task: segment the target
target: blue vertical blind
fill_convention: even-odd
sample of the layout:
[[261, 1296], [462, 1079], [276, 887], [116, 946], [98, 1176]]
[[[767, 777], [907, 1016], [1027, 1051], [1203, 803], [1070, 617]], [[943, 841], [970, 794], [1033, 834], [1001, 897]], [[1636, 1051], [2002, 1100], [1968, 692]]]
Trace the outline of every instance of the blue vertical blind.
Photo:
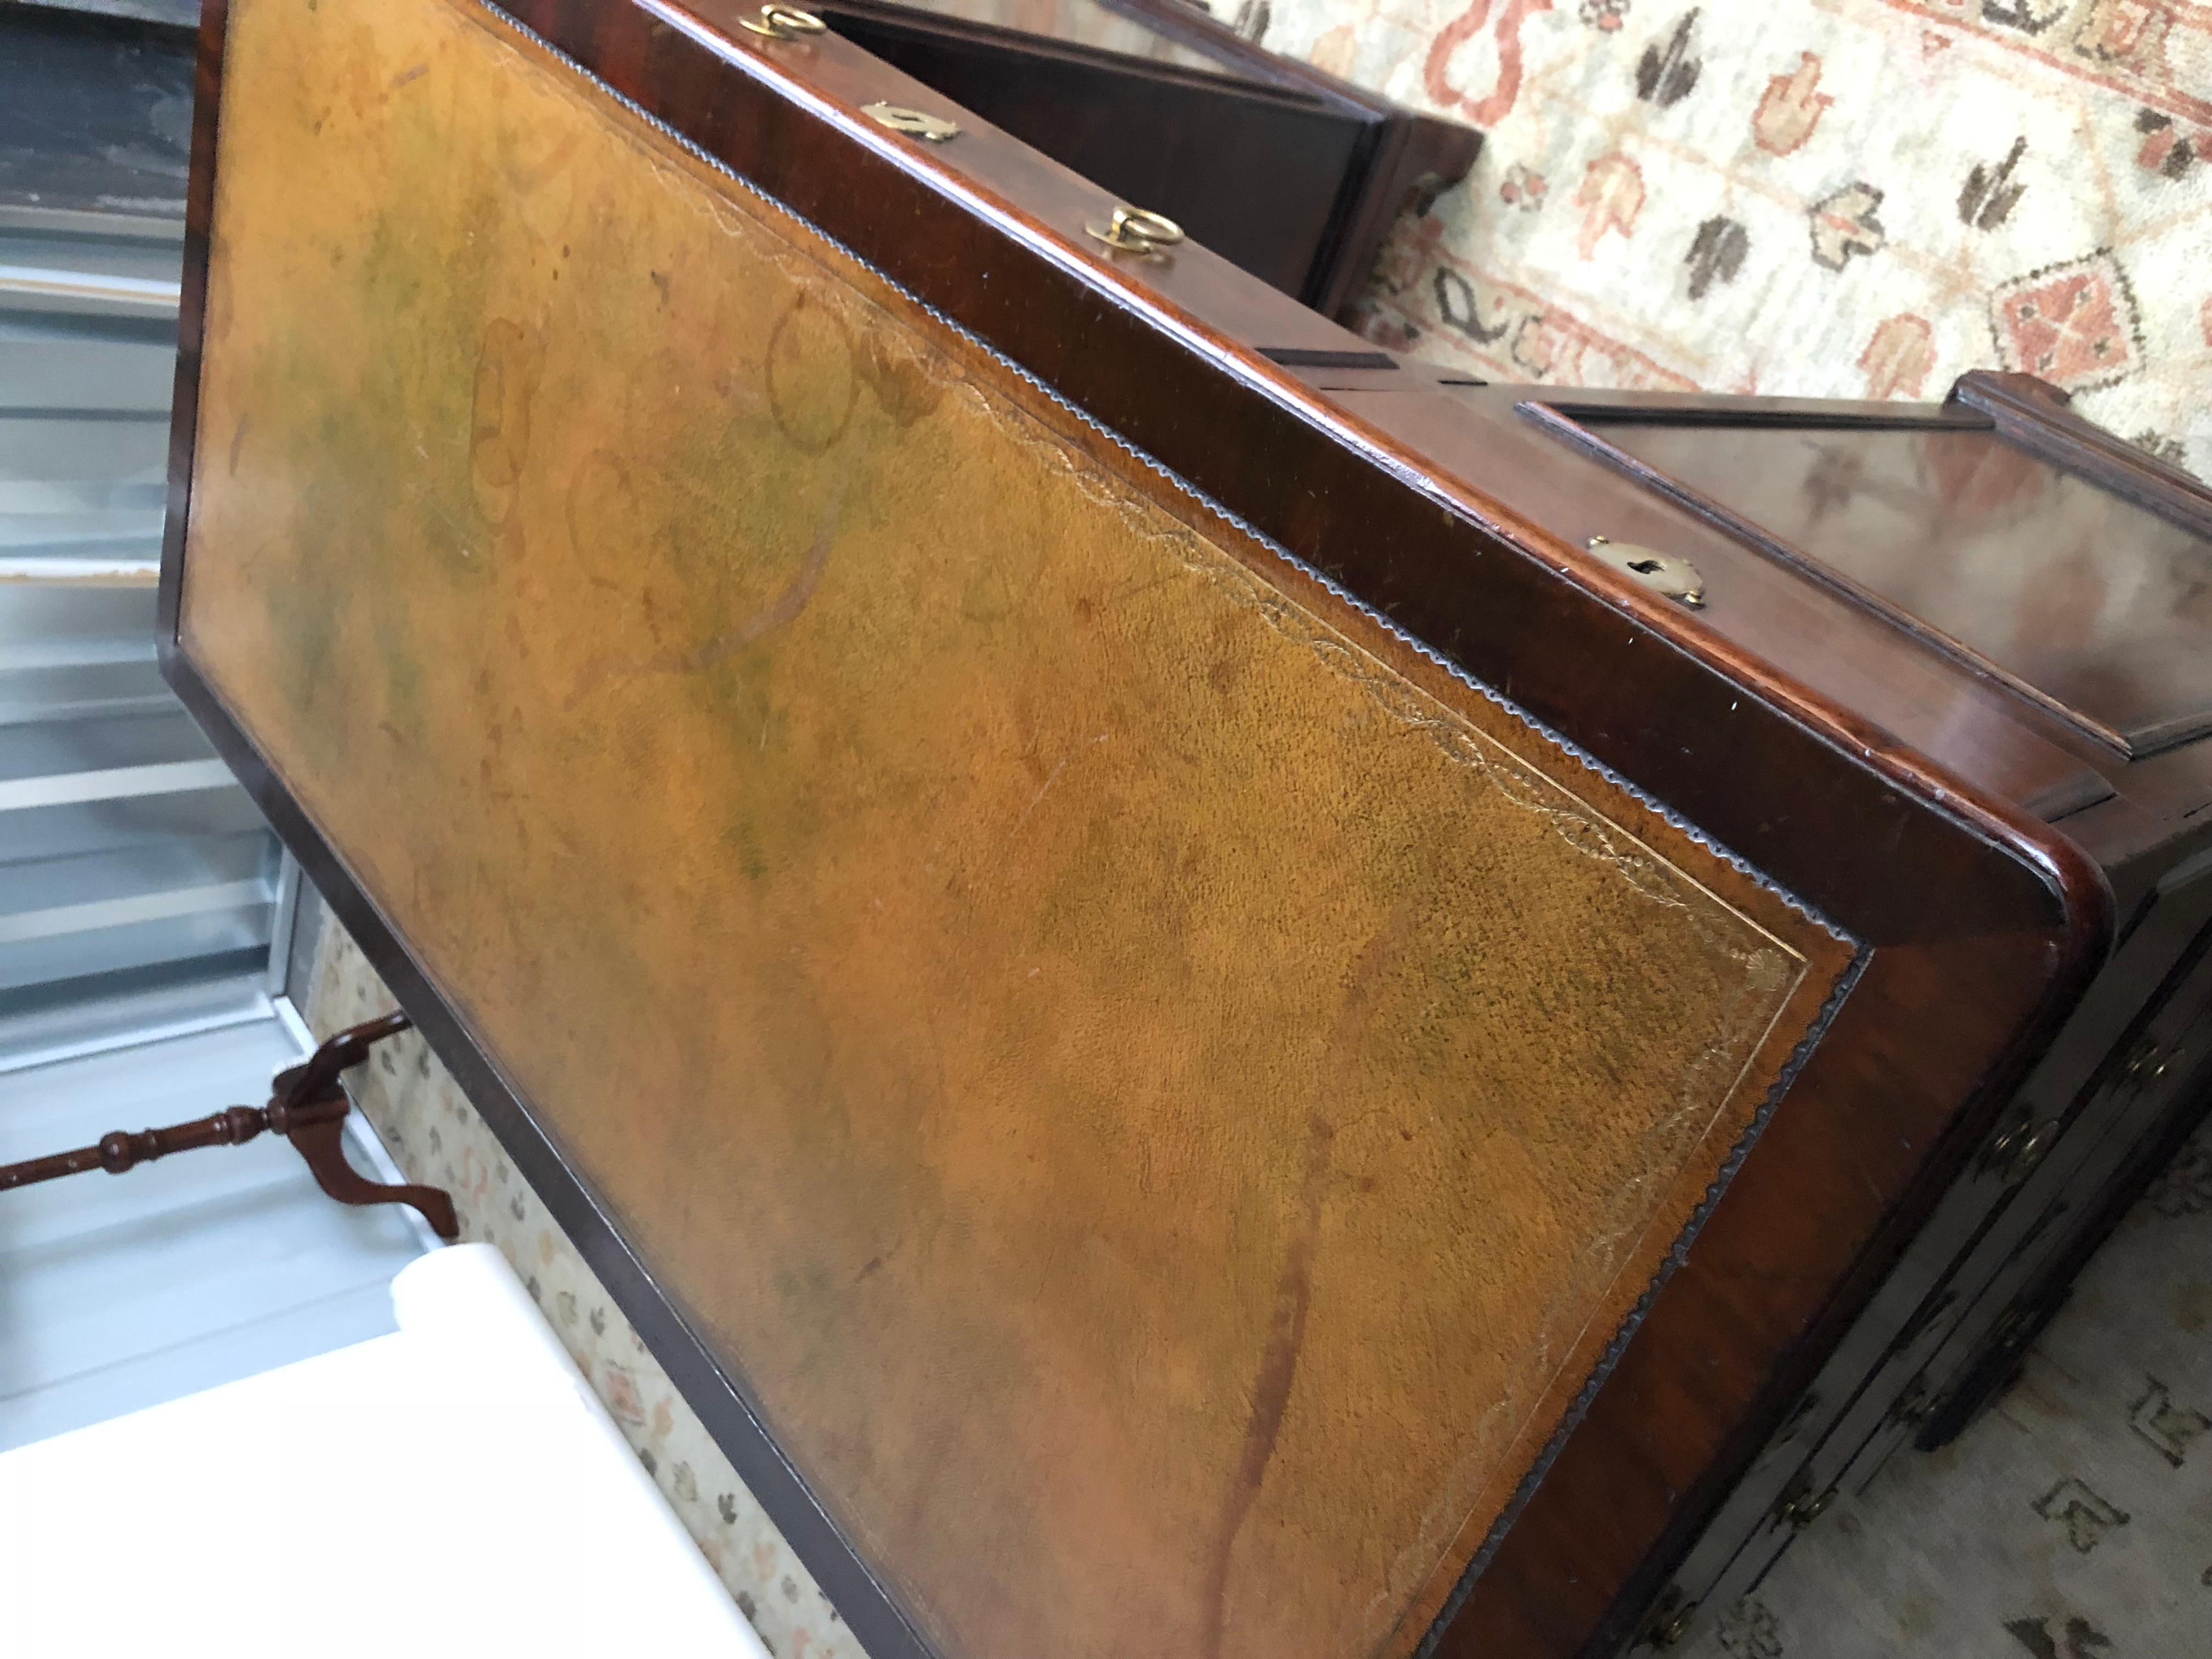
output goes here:
[[0, 54], [0, 1054], [27, 1021], [49, 1031], [56, 1014], [258, 973], [268, 959], [278, 889], [278, 848], [250, 802], [157, 675], [154, 632], [182, 241], [182, 200], [190, 108], [190, 50], [184, 38], [17, 10]]

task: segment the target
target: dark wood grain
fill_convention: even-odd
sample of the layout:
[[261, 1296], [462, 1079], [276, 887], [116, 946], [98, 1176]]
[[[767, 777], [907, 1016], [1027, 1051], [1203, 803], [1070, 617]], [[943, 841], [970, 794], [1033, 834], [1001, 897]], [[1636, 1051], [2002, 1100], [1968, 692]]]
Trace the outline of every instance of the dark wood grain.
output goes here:
[[1243, 269], [1328, 315], [1345, 310], [1359, 291], [1396, 217], [1462, 179], [1480, 148], [1480, 136], [1450, 121], [1415, 114], [1302, 63], [1267, 52], [1178, 0], [1058, 0], [1058, 3], [893, 3], [891, 0], [842, 0], [816, 9], [836, 31], [947, 98], [1128, 202], [1165, 215]]
[[1306, 92], [1149, 64], [974, 25], [958, 27], [900, 8], [840, 1], [820, 13], [841, 34], [1014, 137], [1091, 179], [1120, 199], [1164, 215], [1240, 268], [1308, 304], [1323, 299], [1335, 283], [1336, 232], [1345, 191], [1358, 195], [1380, 129], [1364, 112], [1334, 106]]
[[[1560, 563], [1595, 568], [1579, 551], [1590, 536], [1651, 546], [1692, 560], [1703, 578], [1707, 604], [1694, 614], [1678, 611], [1676, 627], [1708, 635], [1760, 661], [1790, 663], [1794, 678], [1916, 751], [2047, 819], [2110, 796], [2112, 785], [2097, 768], [2112, 757], [2060, 724], [2034, 719], [2003, 690], [1950, 665], [1850, 599], [1780, 566], [1747, 541], [1672, 495], [1643, 488], [1639, 478], [1595, 466], [1561, 473], [1547, 460], [1555, 441], [1514, 413], [1524, 398], [1506, 387], [1396, 392], [1365, 386], [1338, 392], [1337, 401], [1408, 444], [1427, 465], [1508, 496], [1567, 545]], [[1765, 408], [1743, 411], [1746, 421], [1765, 419]]]
[[[1863, 606], [2123, 756], [2140, 758], [2212, 729], [2212, 600], [2207, 600], [2204, 542], [2185, 525], [2192, 504], [2212, 515], [2212, 497], [2171, 490], [2156, 513], [2109, 487], [2116, 474], [2092, 448], [2017, 419], [1977, 431], [1933, 410], [1920, 422], [1897, 417], [1879, 427], [1796, 416], [1718, 427], [1674, 410], [1663, 422], [1621, 409], [1587, 410], [1579, 422], [1553, 404], [1528, 399], [1520, 411], [1538, 426]], [[2054, 446], [2072, 465], [2051, 464]]]
[[114, 1176], [175, 1153], [216, 1146], [241, 1145], [255, 1138], [267, 1127], [264, 1115], [252, 1108], [236, 1107], [177, 1125], [135, 1132], [112, 1131], [91, 1146], [0, 1165], [0, 1190], [33, 1185], [97, 1169]]
[[1960, 377], [1950, 394], [1948, 404], [1977, 411], [1990, 419], [2008, 441], [2063, 469], [2095, 482], [2100, 487], [2206, 539], [2212, 539], [2212, 491], [2197, 477], [2091, 423], [2071, 409], [2071, 395], [2030, 375], [1973, 370]]
[[1140, 19], [1151, 27], [1252, 75], [1318, 94], [1334, 104], [1364, 108], [1377, 124], [1377, 134], [1356, 188], [1349, 179], [1329, 246], [1323, 250], [1321, 264], [1329, 273], [1308, 296], [1308, 303], [1327, 316], [1345, 316], [1362, 293], [1384, 241], [1401, 215], [1425, 212], [1441, 193], [1464, 180], [1480, 149], [1484, 135], [1455, 121], [1403, 108], [1378, 94], [1302, 60], [1271, 52], [1187, 0], [1100, 0], [1107, 9]]

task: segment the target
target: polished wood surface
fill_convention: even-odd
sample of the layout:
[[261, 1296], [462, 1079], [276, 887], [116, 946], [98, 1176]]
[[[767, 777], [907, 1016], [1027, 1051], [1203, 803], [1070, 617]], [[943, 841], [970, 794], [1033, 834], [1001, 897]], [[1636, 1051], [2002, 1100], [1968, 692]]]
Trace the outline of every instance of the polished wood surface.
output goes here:
[[2026, 374], [1979, 370], [1960, 375], [1946, 401], [1948, 405], [1975, 411], [1990, 421], [2006, 440], [2063, 471], [2093, 481], [2102, 489], [2207, 540], [2212, 540], [2212, 484], [2139, 445], [2100, 428], [2073, 410], [2071, 393]]
[[1050, 41], [939, 27], [900, 6], [842, 3], [823, 7], [821, 15], [847, 38], [926, 83], [937, 94], [1077, 170], [1121, 200], [1164, 214], [1244, 270], [1301, 300], [1322, 300], [1338, 278], [1334, 234], [1372, 146], [1370, 122], [1310, 93], [1230, 77], [1225, 67], [1164, 73], [1103, 53], [1068, 51]]
[[1932, 426], [1879, 429], [1731, 427], [1612, 420], [1595, 425], [1599, 439], [1761, 532], [1772, 545], [1863, 592], [1910, 626], [1923, 629], [2125, 754], [2142, 754], [2212, 729], [2212, 580], [2201, 538], [1986, 430]]
[[900, 8], [976, 23], [1125, 57], [1144, 59], [1215, 76], [1230, 76], [1236, 72], [1230, 62], [1200, 51], [1158, 28], [1133, 12], [1112, 8], [1097, 0], [899, 0]]
[[955, 103], [1126, 201], [1162, 214], [1246, 271], [1326, 314], [1344, 311], [1356, 300], [1396, 218], [1463, 179], [1480, 146], [1480, 135], [1450, 121], [1413, 112], [1302, 63], [1268, 53], [1180, 0], [938, 0], [915, 6], [889, 0], [837, 0], [815, 9], [833, 29]]
[[[935, 152], [887, 134], [857, 112], [866, 102], [926, 103], [927, 89], [839, 39], [769, 43], [742, 32], [737, 4], [685, 9], [520, 0], [511, 9], [571, 58], [1150, 457], [1490, 687], [1863, 942], [1861, 973], [1693, 1238], [1686, 1232], [1630, 1316], [1605, 1330], [1552, 1439], [1449, 1594], [1434, 1632], [1444, 1650], [1569, 1655], [1625, 1640], [1682, 1552], [1960, 1176], [2105, 951], [2112, 899], [2099, 866], [2009, 783], [2041, 779], [2095, 798], [2096, 749], [1960, 670], [1913, 676], [1926, 652], [1839, 596], [1689, 615], [1581, 553], [1583, 522], [1668, 507], [1528, 428], [1512, 393], [1325, 392], [1292, 355], [1369, 349], [1196, 246], [1146, 262], [1108, 254], [1082, 235], [1109, 196], [979, 121]], [[833, 1525], [645, 1248], [549, 1134], [539, 1103], [490, 1060], [454, 988], [442, 985], [172, 637], [167, 671], [502, 1136], [878, 1659], [934, 1646], [852, 1536]], [[216, 202], [211, 149], [226, 17], [209, 12], [171, 538], [165, 557], [165, 617], [178, 618], [198, 469], [226, 439], [194, 446], [203, 331], [223, 322], [198, 305]], [[1776, 568], [1754, 549], [1714, 546], [1717, 566]], [[1855, 701], [1857, 678], [1905, 687], [1870, 709]]]
[[[1928, 757], [2046, 819], [2056, 819], [2112, 794], [2112, 786], [2095, 759], [2098, 746], [2025, 714], [2017, 699], [1982, 677], [1942, 660], [1881, 615], [1794, 570], [1667, 492], [1647, 488], [1640, 479], [1598, 466], [1560, 467], [1557, 456], [1567, 445], [1521, 411], [1530, 398], [1513, 388], [1460, 388], [1399, 392], [1360, 390], [1337, 392], [1338, 402], [1407, 444], [1425, 465], [1507, 497], [1562, 543], [1561, 564], [1579, 565], [1590, 537], [1655, 547], [1693, 561], [1705, 588], [1705, 605], [1681, 621], [1758, 661], [1790, 664], [1792, 678]], [[1836, 855], [1882, 857], [1879, 844], [1852, 836]]]

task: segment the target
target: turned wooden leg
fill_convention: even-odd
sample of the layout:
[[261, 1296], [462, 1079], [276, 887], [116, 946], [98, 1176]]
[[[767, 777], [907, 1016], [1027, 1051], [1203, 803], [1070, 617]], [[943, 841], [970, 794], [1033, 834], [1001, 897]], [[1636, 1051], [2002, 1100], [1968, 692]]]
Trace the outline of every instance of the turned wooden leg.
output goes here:
[[343, 1126], [351, 1105], [339, 1080], [341, 1073], [365, 1059], [375, 1042], [409, 1028], [406, 1016], [396, 1012], [334, 1035], [302, 1063], [277, 1075], [266, 1108], [234, 1107], [188, 1123], [135, 1133], [116, 1131], [94, 1146], [0, 1167], [0, 1191], [98, 1169], [117, 1175], [153, 1159], [206, 1146], [244, 1144], [265, 1130], [290, 1139], [323, 1192], [337, 1201], [353, 1206], [403, 1202], [417, 1210], [440, 1237], [451, 1240], [459, 1234], [456, 1212], [448, 1194], [434, 1187], [374, 1182], [356, 1171], [343, 1155]]

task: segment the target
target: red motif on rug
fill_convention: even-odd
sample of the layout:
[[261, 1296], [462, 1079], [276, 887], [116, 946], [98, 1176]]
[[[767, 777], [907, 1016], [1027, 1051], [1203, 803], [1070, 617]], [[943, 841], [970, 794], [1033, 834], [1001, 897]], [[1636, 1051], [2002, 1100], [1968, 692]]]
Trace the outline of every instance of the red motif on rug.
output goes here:
[[1427, 93], [1440, 104], [1457, 110], [1477, 128], [1488, 128], [1506, 116], [1518, 99], [1523, 72], [1522, 26], [1531, 15], [1553, 9], [1553, 0], [1504, 0], [1497, 21], [1498, 79], [1491, 93], [1480, 98], [1471, 97], [1451, 82], [1447, 74], [1449, 59], [1459, 48], [1482, 32], [1490, 17], [1492, 0], [1472, 0], [1466, 11], [1444, 27], [1433, 40], [1424, 65], [1423, 82]]
[[1785, 155], [1798, 149], [1809, 138], [1832, 99], [1817, 91], [1823, 64], [1819, 57], [1809, 52], [1802, 53], [1796, 70], [1771, 77], [1753, 118], [1753, 135], [1759, 148], [1772, 155]]
[[2088, 257], [2031, 273], [1999, 287], [1991, 296], [1991, 321], [2000, 356], [2007, 368], [2033, 374], [2072, 392], [2109, 387], [2141, 367], [2136, 305], [2123, 270], [2108, 252], [2101, 251]]
[[1624, 155], [1616, 150], [1591, 162], [1576, 197], [1576, 204], [1585, 210], [1583, 227], [1577, 240], [1581, 258], [1592, 258], [1599, 243], [1608, 231], [1617, 231], [1625, 240], [1632, 235], [1634, 226], [1644, 202], [1644, 187], [1640, 169]]
[[1932, 328], [1926, 318], [1905, 313], [1888, 319], [1877, 326], [1856, 364], [1867, 374], [1867, 397], [1875, 400], [1920, 395], [1935, 360]]

